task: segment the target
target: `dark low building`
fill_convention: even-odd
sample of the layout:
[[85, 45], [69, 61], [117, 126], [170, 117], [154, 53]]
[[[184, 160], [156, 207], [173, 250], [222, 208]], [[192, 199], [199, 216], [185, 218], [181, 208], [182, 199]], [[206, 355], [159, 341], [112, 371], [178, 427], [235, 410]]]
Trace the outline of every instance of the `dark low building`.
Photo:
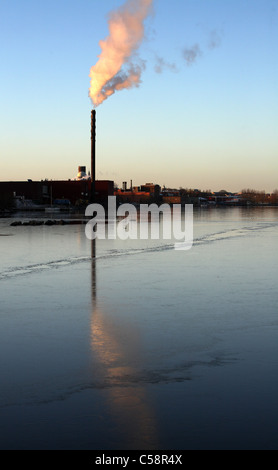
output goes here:
[[[60, 205], [64, 203], [66, 205], [75, 205], [82, 201], [90, 201], [91, 183], [90, 179], [85, 180], [80, 180], [57, 181], [53, 180], [38, 181], [14, 182], [0, 182], [0, 195], [3, 199], [5, 196], [16, 198], [22, 198], [26, 200], [30, 200], [36, 204], [51, 205], [56, 203]], [[96, 202], [105, 200], [109, 196], [113, 196], [114, 192], [114, 182], [109, 180], [101, 180], [95, 182], [95, 186]]]

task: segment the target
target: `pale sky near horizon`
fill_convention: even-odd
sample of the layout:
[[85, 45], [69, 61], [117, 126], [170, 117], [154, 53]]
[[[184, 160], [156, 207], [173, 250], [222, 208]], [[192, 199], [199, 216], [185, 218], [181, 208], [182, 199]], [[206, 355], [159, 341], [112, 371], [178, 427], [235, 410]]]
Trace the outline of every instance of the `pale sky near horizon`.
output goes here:
[[[116, 92], [97, 108], [97, 179], [113, 179], [120, 185], [125, 181], [138, 185], [151, 182], [170, 187], [239, 191], [245, 187], [272, 192], [278, 185], [278, 0], [166, 0], [153, 0], [153, 14], [145, 21], [146, 32], [137, 56], [146, 64], [140, 87]], [[108, 36], [108, 13], [123, 4], [124, 0], [24, 0], [0, 0], [0, 38], [1, 42], [0, 63], [0, 181], [15, 180], [68, 179], [76, 176], [78, 165], [86, 165], [90, 170], [90, 116], [92, 104], [88, 96], [90, 68], [97, 62], [100, 51], [99, 41]]]

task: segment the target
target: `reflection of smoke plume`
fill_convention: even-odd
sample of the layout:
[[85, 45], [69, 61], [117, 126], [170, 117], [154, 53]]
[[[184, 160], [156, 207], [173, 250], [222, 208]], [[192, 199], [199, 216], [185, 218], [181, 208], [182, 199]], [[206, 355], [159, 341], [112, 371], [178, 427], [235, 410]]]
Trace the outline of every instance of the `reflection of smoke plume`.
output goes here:
[[[94, 105], [97, 106], [100, 104], [117, 90], [140, 85], [141, 73], [144, 67], [143, 65], [133, 65], [130, 60], [140, 45], [144, 37], [144, 21], [150, 13], [153, 0], [127, 0], [125, 4], [118, 10], [110, 14], [109, 23], [109, 35], [104, 41], [100, 41], [100, 46], [102, 50], [97, 63], [92, 67], [90, 72], [91, 84], [89, 94]], [[127, 64], [127, 70], [122, 71], [122, 67]]]
[[183, 56], [188, 66], [192, 65], [196, 60], [196, 59], [202, 55], [202, 53], [198, 44], [195, 44], [194, 46], [190, 48], [191, 49], [185, 48], [183, 51]]

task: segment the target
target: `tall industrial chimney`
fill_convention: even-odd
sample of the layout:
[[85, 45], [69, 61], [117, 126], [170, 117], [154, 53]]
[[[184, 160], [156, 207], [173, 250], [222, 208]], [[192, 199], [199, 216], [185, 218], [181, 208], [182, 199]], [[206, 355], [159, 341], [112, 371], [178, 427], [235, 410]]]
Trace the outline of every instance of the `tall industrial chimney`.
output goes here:
[[96, 110], [92, 110], [91, 115], [91, 202], [95, 202], [95, 191], [96, 171]]

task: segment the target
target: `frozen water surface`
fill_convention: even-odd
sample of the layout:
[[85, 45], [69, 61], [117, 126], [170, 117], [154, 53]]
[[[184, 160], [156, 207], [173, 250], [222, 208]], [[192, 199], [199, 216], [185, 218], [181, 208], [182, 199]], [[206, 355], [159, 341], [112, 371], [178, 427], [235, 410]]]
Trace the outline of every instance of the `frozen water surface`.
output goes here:
[[1, 257], [0, 280], [0, 361], [1, 381], [0, 404], [0, 449], [184, 449], [278, 449], [278, 315], [277, 270], [278, 208], [256, 208], [203, 209], [194, 211], [194, 247], [189, 251], [174, 251], [172, 240], [128, 241], [97, 240], [93, 251], [97, 258], [92, 259], [92, 243], [85, 238], [85, 225], [10, 227], [11, 219], [0, 219], [0, 243]]

